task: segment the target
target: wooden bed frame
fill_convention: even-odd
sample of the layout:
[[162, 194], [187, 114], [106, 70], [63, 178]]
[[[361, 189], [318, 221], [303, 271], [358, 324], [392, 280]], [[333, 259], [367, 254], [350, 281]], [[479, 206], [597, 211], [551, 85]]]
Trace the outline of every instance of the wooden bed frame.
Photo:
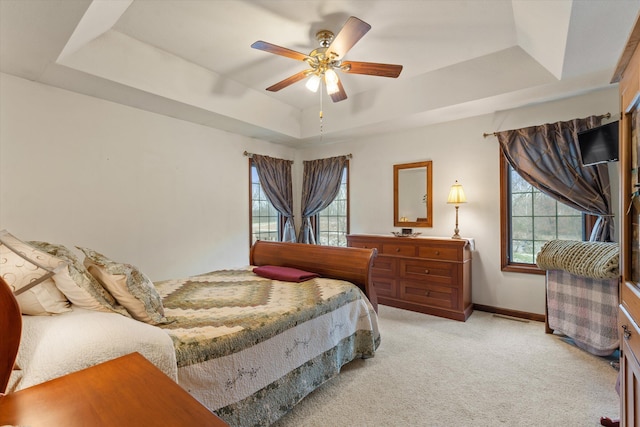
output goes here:
[[[348, 281], [359, 287], [365, 294], [377, 312], [377, 297], [371, 279], [371, 270], [374, 258], [378, 255], [376, 249], [351, 248], [323, 246], [305, 244], [258, 241], [252, 246], [250, 254], [250, 263], [257, 266], [264, 265], [272, 265], [296, 268], [317, 273], [324, 277]], [[10, 287], [0, 276], [0, 399], [4, 399], [1, 393], [5, 392], [10, 375], [14, 365], [20, 342], [22, 326], [22, 317], [19, 307]]]
[[[276, 265], [296, 268], [317, 273], [324, 277], [345, 280], [355, 284], [362, 289], [377, 312], [378, 307], [377, 298], [371, 279], [371, 269], [374, 259], [377, 255], [377, 249], [371, 249], [336, 247], [305, 244], [264, 241], [258, 241], [251, 247], [250, 258], [251, 265]], [[21, 312], [8, 284], [0, 276], [0, 325], [2, 325], [0, 336], [0, 394], [5, 391], [17, 353], [21, 335]]]
[[365, 294], [376, 311], [378, 311], [377, 295], [371, 280], [371, 269], [374, 259], [377, 255], [377, 250], [347, 247], [324, 246], [298, 243], [290, 243], [266, 241], [259, 240], [252, 246], [250, 254], [250, 264], [255, 266], [270, 265], [289, 267], [317, 273], [324, 277], [345, 280], [357, 285]]
[[18, 351], [21, 338], [22, 326], [22, 317], [19, 306], [8, 284], [0, 276], [0, 381], [0, 394], [5, 392], [9, 381]]

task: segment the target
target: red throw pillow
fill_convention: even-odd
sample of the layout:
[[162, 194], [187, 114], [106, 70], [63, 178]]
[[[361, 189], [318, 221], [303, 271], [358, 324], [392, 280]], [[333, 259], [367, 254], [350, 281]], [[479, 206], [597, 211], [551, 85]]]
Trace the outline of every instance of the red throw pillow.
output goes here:
[[259, 276], [276, 280], [292, 282], [300, 282], [321, 276], [319, 274], [288, 267], [265, 265], [253, 269], [253, 272]]

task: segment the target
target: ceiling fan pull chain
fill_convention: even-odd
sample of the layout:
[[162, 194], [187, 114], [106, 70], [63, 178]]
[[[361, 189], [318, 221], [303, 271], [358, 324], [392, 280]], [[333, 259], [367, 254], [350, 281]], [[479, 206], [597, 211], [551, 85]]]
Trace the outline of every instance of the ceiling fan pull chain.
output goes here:
[[318, 91], [320, 94], [320, 109], [319, 113], [320, 127], [320, 143], [324, 142], [323, 141], [323, 92], [322, 88]]

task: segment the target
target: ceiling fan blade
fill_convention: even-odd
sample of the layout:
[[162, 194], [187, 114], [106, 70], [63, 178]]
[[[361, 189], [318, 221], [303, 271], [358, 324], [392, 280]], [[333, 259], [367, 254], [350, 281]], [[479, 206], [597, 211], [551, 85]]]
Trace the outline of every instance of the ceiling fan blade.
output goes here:
[[289, 77], [265, 89], [269, 91], [275, 92], [280, 90], [307, 77], [309, 70], [304, 70]]
[[342, 59], [351, 48], [371, 29], [371, 26], [358, 18], [352, 16], [348, 20], [327, 49], [327, 52], [335, 54], [335, 59]]
[[347, 61], [342, 63], [341, 70], [344, 72], [349, 73], [369, 75], [385, 77], [397, 78], [400, 74], [403, 68], [403, 65], [374, 63], [368, 62]]
[[304, 61], [308, 56], [308, 55], [286, 48], [262, 41], [255, 41], [251, 46], [252, 48], [265, 51], [270, 53], [287, 57], [297, 60]]
[[339, 89], [338, 92], [329, 95], [334, 103], [337, 102], [347, 99], [347, 96], [343, 86], [340, 80], [338, 80], [337, 84]]

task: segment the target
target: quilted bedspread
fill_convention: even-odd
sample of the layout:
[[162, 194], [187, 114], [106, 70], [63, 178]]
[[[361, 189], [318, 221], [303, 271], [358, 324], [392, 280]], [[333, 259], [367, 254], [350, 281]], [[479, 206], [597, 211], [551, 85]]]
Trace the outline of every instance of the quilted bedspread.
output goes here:
[[171, 322], [161, 326], [170, 336], [175, 346], [178, 369], [178, 383], [232, 426], [269, 425], [283, 415], [301, 399], [324, 382], [338, 374], [341, 366], [356, 358], [372, 357], [380, 341], [376, 315], [371, 305], [359, 288], [347, 282], [332, 279], [318, 278], [299, 283], [281, 282], [256, 276], [249, 268], [238, 270], [223, 270], [192, 277], [155, 283], [163, 301], [166, 316]]

